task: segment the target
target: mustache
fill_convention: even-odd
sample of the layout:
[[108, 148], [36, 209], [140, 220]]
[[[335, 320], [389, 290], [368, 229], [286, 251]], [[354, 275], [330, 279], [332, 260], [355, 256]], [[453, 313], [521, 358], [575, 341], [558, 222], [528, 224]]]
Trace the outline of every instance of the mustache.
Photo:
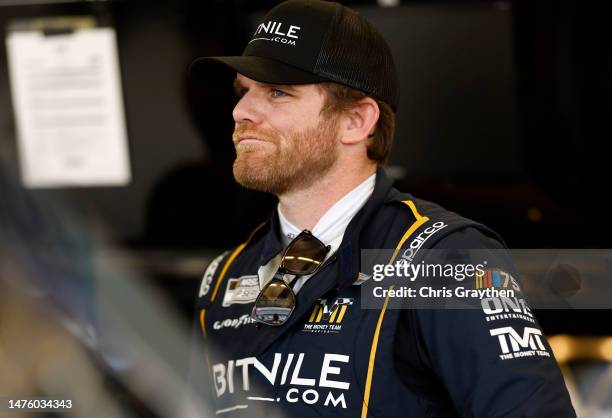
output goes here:
[[240, 138], [245, 137], [252, 137], [267, 141], [274, 143], [277, 143], [278, 134], [274, 130], [264, 129], [257, 129], [249, 125], [243, 124], [237, 124], [234, 129], [232, 136], [233, 143], [236, 145]]

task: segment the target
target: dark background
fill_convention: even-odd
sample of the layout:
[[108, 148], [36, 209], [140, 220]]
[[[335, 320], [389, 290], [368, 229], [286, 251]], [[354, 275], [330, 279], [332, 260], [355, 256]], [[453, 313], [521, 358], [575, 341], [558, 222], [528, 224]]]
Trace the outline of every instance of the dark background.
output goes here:
[[[395, 143], [389, 167], [400, 189], [487, 224], [500, 233], [512, 248], [610, 248], [607, 196], [609, 192], [608, 143], [610, 138], [611, 72], [610, 64], [611, 10], [606, 2], [588, 3], [576, 1], [401, 1], [398, 7], [384, 8], [367, 1], [343, 2], [356, 8], [372, 21], [386, 37], [396, 57], [402, 88]], [[0, 23], [4, 29], [13, 19], [61, 15], [95, 15], [101, 24], [116, 27], [133, 178], [130, 186], [36, 190], [34, 194], [59, 194], [86, 216], [94, 216], [107, 226], [111, 240], [136, 253], [136, 258], [151, 274], [152, 280], [173, 295], [179, 308], [189, 316], [199, 279], [207, 258], [238, 242], [275, 207], [272, 197], [242, 190], [231, 179], [233, 148], [230, 140], [232, 95], [224, 79], [211, 74], [212, 84], [195, 84], [188, 78], [188, 65], [197, 56], [240, 54], [251, 33], [254, 18], [277, 1], [119, 0], [115, 1], [34, 2], [0, 1]], [[602, 311], [542, 311], [537, 314], [547, 334], [558, 333], [609, 335], [611, 330]], [[10, 96], [5, 43], [0, 43], [0, 153], [5, 160], [17, 161], [14, 117]]]

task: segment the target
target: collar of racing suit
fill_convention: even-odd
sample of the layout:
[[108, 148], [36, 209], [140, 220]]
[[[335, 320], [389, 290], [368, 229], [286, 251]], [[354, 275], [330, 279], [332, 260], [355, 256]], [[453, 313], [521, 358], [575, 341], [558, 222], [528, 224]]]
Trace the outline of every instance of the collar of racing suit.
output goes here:
[[[336, 254], [339, 262], [338, 264], [340, 269], [336, 286], [339, 290], [354, 283], [359, 273], [360, 265], [360, 250], [359, 239], [362, 228], [367, 224], [369, 219], [377, 212], [381, 205], [394, 201], [400, 201], [398, 192], [392, 189], [393, 182], [381, 167], [377, 168], [374, 190], [365, 204], [349, 223], [346, 229], [341, 243]], [[260, 265], [266, 264], [284, 248], [281, 238], [281, 229], [277, 210], [275, 208], [264, 227], [260, 228], [257, 234], [266, 234], [263, 238], [263, 248], [260, 254]]]

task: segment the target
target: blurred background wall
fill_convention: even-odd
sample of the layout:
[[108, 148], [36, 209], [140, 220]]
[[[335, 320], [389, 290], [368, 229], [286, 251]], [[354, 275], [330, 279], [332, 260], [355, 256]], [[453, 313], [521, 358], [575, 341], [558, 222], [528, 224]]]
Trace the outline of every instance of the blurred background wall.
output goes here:
[[[392, 47], [402, 87], [395, 142], [388, 169], [400, 189], [487, 224], [500, 233], [511, 248], [611, 248], [610, 227], [608, 220], [609, 150], [612, 94], [610, 5], [606, 2], [554, 1], [346, 1], [377, 25]], [[227, 79], [212, 74], [214, 82], [197, 84], [189, 79], [188, 66], [196, 56], [240, 54], [259, 16], [278, 2], [245, 0], [124, 0], [104, 1], [0, 0], [0, 24], [5, 30], [15, 20], [54, 16], [94, 16], [100, 26], [115, 27], [132, 176], [128, 185], [117, 187], [71, 187], [26, 189], [33, 198], [59, 198], [87, 228], [92, 219], [103, 231], [104, 238], [144, 276], [146, 282], [165, 293], [180, 316], [189, 322], [199, 278], [208, 260], [225, 248], [239, 243], [274, 207], [274, 198], [240, 189], [232, 180], [231, 108], [234, 100]], [[612, 335], [607, 310], [536, 312], [546, 334], [596, 338]], [[5, 42], [0, 43], [0, 158], [8, 176], [20, 183], [15, 116], [11, 95]], [[590, 378], [585, 385], [596, 386], [598, 374], [587, 366], [574, 362], [576, 368], [586, 367]], [[592, 355], [604, 365], [606, 355]], [[590, 345], [609, 340], [588, 340]], [[612, 406], [603, 403], [598, 413]]]

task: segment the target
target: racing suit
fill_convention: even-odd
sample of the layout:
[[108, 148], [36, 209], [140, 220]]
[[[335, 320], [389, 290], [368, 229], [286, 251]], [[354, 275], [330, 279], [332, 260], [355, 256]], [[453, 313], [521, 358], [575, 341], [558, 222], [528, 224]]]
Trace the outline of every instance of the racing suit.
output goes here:
[[360, 303], [365, 275], [361, 270], [361, 249], [381, 249], [410, 250], [470, 248], [486, 251], [504, 250], [505, 246], [497, 234], [485, 226], [393, 188], [390, 179], [379, 168], [374, 190], [368, 201], [349, 223], [339, 248], [323, 269], [308, 279], [298, 293], [295, 311], [285, 324], [278, 327], [256, 324], [249, 316], [259, 290], [258, 269], [282, 251], [277, 213], [253, 232], [246, 242], [216, 258], [206, 269], [197, 298], [195, 313], [197, 322], [195, 362], [192, 366], [192, 383], [199, 392], [209, 391], [217, 416], [363, 417], [552, 417], [559, 418], [575, 416], [561, 373], [548, 344], [527, 305], [520, 305], [521, 314], [493, 316], [487, 309], [391, 309], [388, 300], [376, 309], [363, 309]]

